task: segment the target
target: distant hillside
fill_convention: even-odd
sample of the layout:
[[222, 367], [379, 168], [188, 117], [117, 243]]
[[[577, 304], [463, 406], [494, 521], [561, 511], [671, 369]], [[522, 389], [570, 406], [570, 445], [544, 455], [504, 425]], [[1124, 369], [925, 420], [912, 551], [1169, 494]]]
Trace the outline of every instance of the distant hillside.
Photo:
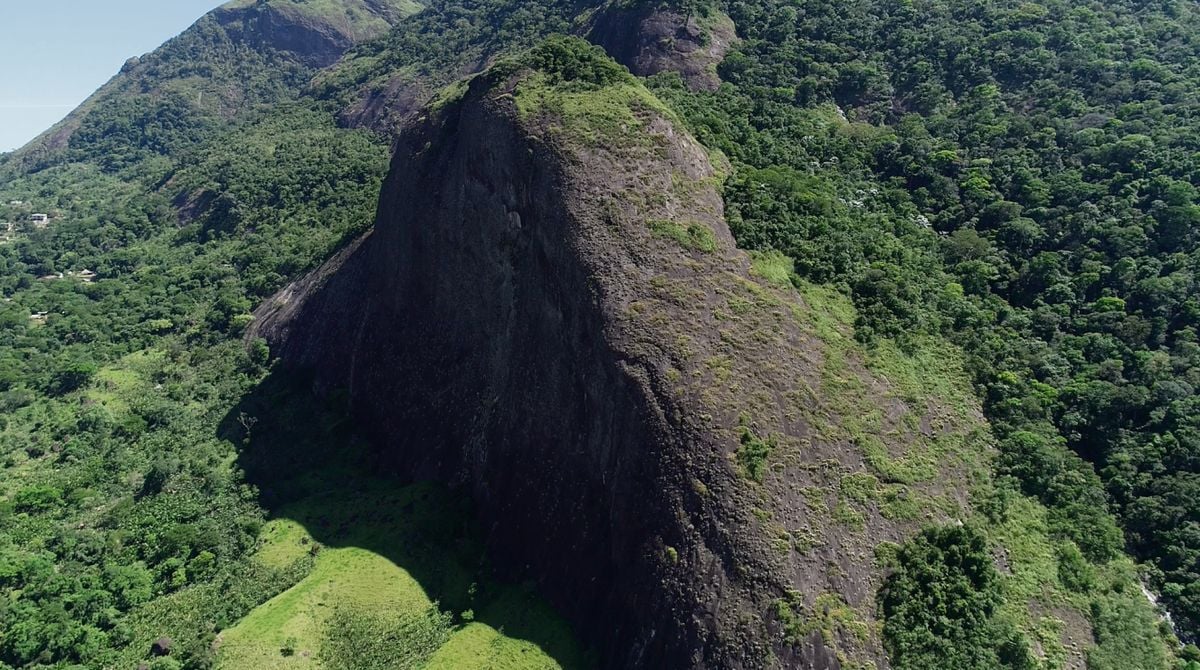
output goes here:
[[391, 26], [420, 8], [410, 0], [343, 1], [317, 2], [298, 0], [236, 0], [218, 8], [152, 53], [130, 59], [117, 76], [110, 80], [68, 117], [10, 157], [11, 164], [30, 171], [65, 162], [95, 160], [111, 168], [124, 167], [153, 155], [174, 156], [202, 141], [213, 138], [224, 125], [263, 106], [295, 100], [316, 70], [334, 63], [353, 45], [385, 35]]

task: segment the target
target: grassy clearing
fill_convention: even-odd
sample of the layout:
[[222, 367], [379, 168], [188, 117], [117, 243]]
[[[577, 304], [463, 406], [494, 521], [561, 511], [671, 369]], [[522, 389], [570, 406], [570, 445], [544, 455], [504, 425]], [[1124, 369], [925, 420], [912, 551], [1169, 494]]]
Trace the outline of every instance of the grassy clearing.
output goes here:
[[321, 648], [328, 643], [334, 612], [349, 611], [388, 621], [419, 616], [436, 606], [452, 614], [456, 623], [445, 642], [428, 661], [428, 668], [490, 668], [539, 669], [588, 667], [587, 661], [574, 645], [569, 628], [525, 588], [491, 583], [481, 566], [482, 549], [460, 504], [433, 486], [417, 485], [396, 489], [383, 483], [357, 484], [354, 492], [339, 490], [312, 496], [278, 510], [277, 518], [264, 526], [255, 561], [277, 569], [312, 558], [313, 569], [299, 583], [254, 610], [235, 626], [221, 634], [218, 668], [282, 670], [331, 667]]
[[[521, 638], [511, 631], [537, 628], [550, 638], [565, 642], [570, 639], [570, 632], [543, 603], [524, 588], [510, 588], [499, 594], [476, 615], [481, 621], [471, 622], [455, 630], [448, 642], [435, 653], [426, 666], [427, 670], [551, 670], [582, 667], [589, 665], [576, 652], [552, 656], [535, 642]], [[483, 621], [505, 621], [510, 623], [498, 629]], [[563, 646], [559, 641], [554, 647]]]
[[[923, 340], [904, 350], [888, 340], [867, 348], [852, 338], [856, 311], [849, 298], [833, 289], [798, 282], [805, 308], [794, 311], [801, 325], [824, 343], [820, 393], [833, 407], [838, 418], [836, 423], [817, 416], [813, 422], [825, 438], [846, 440], [857, 447], [872, 470], [884, 483], [902, 485], [887, 492], [896, 518], [915, 516], [908, 502], [914, 498], [904, 487], [933, 482], [949, 467], [972, 473], [986, 472], [990, 446], [980, 429], [981, 419], [971, 409], [976, 402], [963, 370], [961, 353], [949, 345], [933, 340]], [[755, 259], [756, 272], [762, 276], [782, 275], [785, 268], [766, 255]], [[880, 383], [872, 389], [863, 369]], [[887, 388], [887, 398], [878, 397], [881, 389]], [[941, 509], [943, 502], [927, 501]]]
[[[352, 607], [366, 610], [421, 611], [431, 604], [420, 585], [405, 571], [381, 556], [358, 548], [327, 549], [318, 556], [312, 572], [297, 585], [262, 605], [222, 636], [220, 667], [276, 669], [322, 667], [317, 658], [329, 617], [336, 607]], [[272, 524], [290, 524], [303, 536], [303, 529], [292, 521], [277, 521]], [[282, 650], [290, 644], [295, 646], [291, 656], [284, 656]]]
[[158, 350], [146, 350], [133, 353], [114, 364], [98, 370], [89, 389], [85, 393], [85, 400], [98, 403], [118, 418], [129, 413], [131, 400], [146, 392], [149, 386], [150, 373], [163, 362], [163, 353]]

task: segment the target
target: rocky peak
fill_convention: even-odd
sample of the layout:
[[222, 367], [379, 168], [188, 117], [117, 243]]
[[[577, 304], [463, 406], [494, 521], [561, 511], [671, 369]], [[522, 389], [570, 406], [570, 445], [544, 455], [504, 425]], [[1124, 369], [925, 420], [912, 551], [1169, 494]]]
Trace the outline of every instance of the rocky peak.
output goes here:
[[[872, 553], [876, 543], [906, 538], [913, 526], [874, 513], [861, 517], [862, 532], [850, 532], [821, 511], [836, 503], [839, 482], [869, 469], [860, 451], [815, 429], [805, 417], [835, 418], [837, 408], [807, 390], [819, 385], [823, 343], [804, 327], [799, 298], [753, 277], [748, 256], [736, 249], [722, 213], [721, 168], [646, 89], [597, 50], [568, 38], [522, 61], [503, 61], [441, 101], [400, 135], [374, 229], [313, 274], [282, 291], [258, 310], [249, 338], [265, 337], [285, 367], [314, 372], [318, 390], [346, 391], [359, 425], [368, 427], [382, 460], [406, 477], [436, 478], [457, 486], [476, 500], [496, 559], [517, 577], [530, 578], [600, 651], [608, 668], [841, 668], [842, 659], [886, 665], [872, 622], [879, 575]], [[852, 367], [885, 406], [889, 382]]]
[[349, 0], [328, 6], [314, 5], [288, 0], [235, 0], [215, 10], [212, 14], [220, 24], [255, 48], [268, 47], [294, 55], [308, 66], [322, 68], [332, 64], [356, 44], [383, 36], [393, 23], [412, 11], [393, 0]]
[[699, 15], [647, 5], [633, 7], [611, 6], [598, 13], [589, 33], [590, 40], [606, 49], [610, 55], [639, 76], [648, 76], [667, 71], [677, 71], [690, 88], [697, 90], [713, 90], [721, 83], [715, 68], [724, 58], [736, 39], [735, 27], [728, 17], [713, 9], [711, 15]]

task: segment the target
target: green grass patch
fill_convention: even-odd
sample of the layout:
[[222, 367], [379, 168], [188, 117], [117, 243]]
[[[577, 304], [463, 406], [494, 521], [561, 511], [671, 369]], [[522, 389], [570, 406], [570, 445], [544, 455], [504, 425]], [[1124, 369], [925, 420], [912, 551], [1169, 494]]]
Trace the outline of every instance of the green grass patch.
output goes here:
[[909, 485], [932, 481], [938, 476], [939, 463], [926, 444], [920, 443], [908, 448], [905, 454], [899, 456], [892, 454], [883, 439], [874, 434], [856, 434], [855, 443], [862, 451], [866, 461], [885, 481]]
[[783, 287], [791, 287], [794, 270], [794, 261], [788, 256], [780, 252], [772, 250], [764, 252], [751, 252], [751, 273], [773, 284]]
[[870, 636], [870, 625], [836, 593], [826, 593], [818, 596], [811, 607], [804, 604], [801, 594], [793, 592], [775, 602], [775, 613], [782, 625], [786, 640], [792, 644], [800, 644], [814, 633], [819, 633], [824, 643], [835, 652], [844, 667], [862, 668], [869, 667], [855, 664], [845, 656], [845, 649], [866, 643]]
[[707, 253], [713, 253], [717, 247], [715, 235], [707, 225], [695, 222], [683, 224], [665, 220], [650, 220], [648, 224], [652, 233], [658, 236], [674, 240], [687, 249]]
[[218, 668], [281, 670], [297, 668], [583, 668], [590, 664], [573, 643], [570, 630], [526, 588], [496, 583], [480, 576], [481, 546], [460, 503], [432, 485], [415, 485], [395, 490], [383, 482], [355, 483], [355, 491], [341, 490], [310, 496], [279, 510], [276, 518], [264, 526], [254, 561], [274, 569], [311, 560], [313, 568], [297, 584], [263, 604], [220, 636]]
[[539, 119], [565, 135], [586, 145], [608, 149], [637, 146], [644, 147], [659, 147], [665, 140], [645, 132], [646, 118], [659, 117], [678, 123], [678, 117], [640, 82], [598, 48], [574, 38], [551, 38], [519, 60], [502, 61], [493, 68], [492, 75], [498, 79], [525, 68], [533, 68], [517, 85], [513, 94], [520, 117], [526, 120]]
[[[477, 621], [465, 623], [454, 631], [448, 642], [433, 655], [426, 667], [427, 670], [551, 670], [585, 667], [591, 665], [575, 651], [570, 654], [557, 653], [552, 655], [532, 640], [520, 637], [516, 632], [534, 627], [540, 631], [542, 639], [570, 640], [571, 633], [564, 623], [553, 614], [544, 603], [525, 588], [509, 588], [500, 593], [476, 613]], [[503, 621], [507, 623], [498, 628], [483, 621]]]
[[810, 282], [800, 282], [797, 288], [804, 304], [794, 312], [798, 320], [827, 344], [842, 341], [853, 336], [852, 330], [857, 314], [851, 299], [832, 286], [814, 284]]
[[84, 395], [87, 400], [100, 404], [116, 418], [129, 414], [131, 404], [144, 396], [150, 385], [148, 377], [150, 371], [161, 364], [163, 356], [161, 351], [153, 350], [146, 350], [133, 353], [113, 364], [102, 368], [97, 371]]
[[860, 531], [864, 530], [866, 526], [866, 515], [846, 500], [840, 500], [833, 510], [833, 517], [835, 521], [853, 530]]
[[841, 478], [840, 489], [843, 497], [861, 505], [865, 505], [877, 499], [879, 495], [880, 483], [876, 477], [868, 473], [854, 473]]
[[897, 388], [902, 399], [909, 404], [919, 406], [926, 398], [935, 398], [952, 408], [959, 419], [971, 420], [970, 409], [978, 404], [964, 367], [964, 359], [961, 351], [945, 341], [933, 338], [921, 338], [911, 346], [903, 350], [892, 340], [882, 340], [868, 349], [867, 366], [873, 371], [883, 376]]

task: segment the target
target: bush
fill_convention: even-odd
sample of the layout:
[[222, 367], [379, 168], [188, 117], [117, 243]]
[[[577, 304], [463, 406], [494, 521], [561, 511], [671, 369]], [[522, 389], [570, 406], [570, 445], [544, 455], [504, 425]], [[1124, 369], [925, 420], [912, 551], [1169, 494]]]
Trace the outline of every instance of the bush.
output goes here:
[[85, 386], [95, 374], [98, 368], [94, 362], [88, 361], [75, 361], [69, 363], [55, 373], [51, 387], [51, 392], [59, 394], [69, 393]]
[[48, 511], [61, 505], [63, 500], [63, 490], [54, 487], [45, 485], [36, 485], [22, 490], [15, 495], [13, 501], [14, 510], [18, 512], [35, 513]]
[[745, 475], [756, 482], [761, 482], [766, 469], [767, 460], [776, 446], [774, 438], [770, 437], [764, 439], [755, 434], [752, 429], [747, 426], [742, 426], [741, 430], [740, 445], [736, 453], [737, 460]]
[[1089, 591], [1095, 586], [1095, 571], [1074, 543], [1069, 541], [1060, 543], [1057, 548], [1058, 566], [1058, 576], [1063, 585], [1070, 590], [1082, 593]]
[[927, 670], [931, 668], [953, 668], [957, 670], [1035, 669], [1026, 643], [1015, 630], [993, 619], [1002, 598], [1000, 582], [984, 535], [969, 525], [928, 528], [900, 549], [895, 558], [895, 569], [882, 588], [879, 601], [884, 620], [884, 641], [895, 670]]
[[584, 88], [595, 89], [622, 82], [632, 82], [633, 78], [625, 67], [610, 58], [604, 50], [579, 38], [554, 35], [532, 49], [523, 63], [548, 75], [554, 84], [568, 82]]

